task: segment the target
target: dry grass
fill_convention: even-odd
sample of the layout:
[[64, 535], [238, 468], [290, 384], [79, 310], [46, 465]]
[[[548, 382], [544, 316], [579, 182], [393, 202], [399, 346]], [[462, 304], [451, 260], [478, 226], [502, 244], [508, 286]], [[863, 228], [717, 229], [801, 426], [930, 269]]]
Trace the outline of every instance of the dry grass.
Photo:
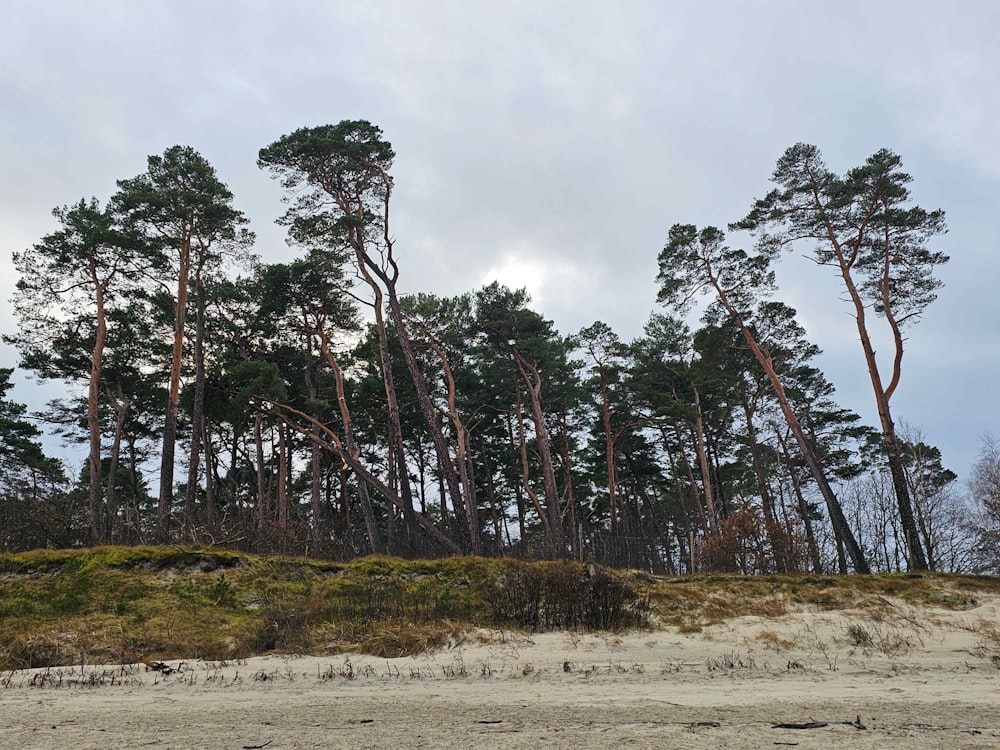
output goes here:
[[322, 649], [331, 653], [356, 652], [384, 658], [395, 658], [455, 647], [474, 637], [474, 632], [466, 625], [446, 621], [436, 624], [416, 624], [400, 621], [379, 623], [371, 627], [359, 627], [355, 624], [346, 622], [330, 623], [315, 630], [315, 639]]
[[690, 576], [679, 578], [645, 577], [651, 580], [648, 590], [652, 612], [659, 623], [676, 627], [682, 633], [699, 632], [703, 627], [720, 623], [735, 617], [756, 616], [771, 619], [795, 612], [856, 610], [873, 619], [892, 619], [898, 606], [893, 601], [908, 605], [961, 611], [977, 606], [979, 596], [1000, 593], [1000, 579], [991, 577], [925, 574], [884, 574], [865, 576], [832, 576], [794, 575], [753, 577], [729, 575]]
[[874, 621], [856, 621], [849, 624], [846, 629], [846, 642], [861, 650], [865, 654], [877, 652], [891, 658], [903, 656], [924, 645], [922, 628], [910, 628], [900, 625]]
[[773, 630], [767, 629], [757, 633], [754, 640], [761, 644], [765, 649], [780, 653], [791, 650], [796, 645], [795, 640], [785, 637]]
[[223, 551], [170, 548], [103, 548], [94, 550], [50, 551], [0, 556], [0, 669], [87, 663], [102, 664], [170, 658], [224, 660], [265, 653], [334, 653], [349, 650], [384, 656], [408, 655], [448, 646], [478, 628], [538, 630], [583, 628], [630, 629], [646, 624], [647, 602], [626, 576], [610, 573], [588, 576], [582, 565], [568, 562], [536, 563], [468, 557], [421, 561], [367, 556], [344, 565], [283, 557], [266, 558]]
[[[664, 579], [639, 572], [602, 571], [589, 577], [583, 566], [572, 562], [527, 563], [516, 560], [458, 557], [423, 562], [369, 556], [345, 564], [286, 557], [262, 557], [219, 550], [148, 547], [39, 552], [0, 556], [0, 669], [76, 664], [98, 665], [150, 659], [238, 659], [267, 652], [328, 654], [356, 651], [382, 656], [408, 655], [451, 646], [488, 628], [505, 632], [623, 630], [654, 626], [671, 627], [688, 634], [743, 615], [775, 620], [799, 611], [853, 610], [874, 646], [857, 645], [889, 653], [920, 642], [923, 631], [913, 607], [967, 609], [981, 596], [1000, 594], [1000, 580], [965, 576], [697, 576]], [[788, 650], [787, 640], [763, 630], [758, 640], [767, 650]], [[978, 624], [990, 652], [1000, 654], [1000, 633]], [[860, 632], [843, 637], [867, 643]]]
[[978, 639], [969, 650], [973, 656], [991, 661], [1000, 670], [1000, 624], [992, 620], [979, 619], [964, 626], [966, 630], [976, 635]]

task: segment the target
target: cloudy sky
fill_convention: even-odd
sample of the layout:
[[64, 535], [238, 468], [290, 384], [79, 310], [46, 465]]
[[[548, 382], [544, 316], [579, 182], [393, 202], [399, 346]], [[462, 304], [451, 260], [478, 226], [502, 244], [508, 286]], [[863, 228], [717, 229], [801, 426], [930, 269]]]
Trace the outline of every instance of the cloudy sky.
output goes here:
[[[940, 273], [947, 286], [910, 338], [894, 412], [943, 449], [946, 465], [965, 475], [985, 431], [1000, 432], [997, 330], [1000, 253], [1000, 85], [1000, 4], [989, 0], [772, 1], [460, 2], [266, 2], [262, 0], [2, 0], [0, 15], [0, 332], [15, 328], [9, 303], [15, 279], [10, 256], [55, 228], [50, 209], [90, 196], [107, 199], [118, 180], [143, 172], [146, 157], [177, 143], [193, 146], [214, 164], [259, 233], [258, 253], [273, 262], [289, 255], [274, 219], [283, 211], [280, 188], [254, 165], [258, 149], [297, 127], [361, 118], [377, 123], [397, 150], [394, 220], [405, 290], [454, 295], [494, 279], [531, 290], [538, 308], [566, 334], [601, 319], [627, 339], [637, 336], [655, 304], [656, 259], [669, 227], [677, 222], [726, 226], [769, 189], [768, 177], [783, 150], [799, 140], [819, 145], [831, 167], [842, 173], [885, 145], [903, 156], [918, 204], [946, 209], [950, 232], [935, 244], [953, 259]], [[798, 308], [811, 337], [826, 351], [821, 364], [838, 389], [839, 400], [875, 423], [870, 386], [849, 315], [830, 272], [793, 256], [780, 268], [781, 298]], [[39, 388], [22, 376], [12, 396], [39, 408], [55, 390]], [[0, 366], [15, 366], [16, 351], [0, 345]]]

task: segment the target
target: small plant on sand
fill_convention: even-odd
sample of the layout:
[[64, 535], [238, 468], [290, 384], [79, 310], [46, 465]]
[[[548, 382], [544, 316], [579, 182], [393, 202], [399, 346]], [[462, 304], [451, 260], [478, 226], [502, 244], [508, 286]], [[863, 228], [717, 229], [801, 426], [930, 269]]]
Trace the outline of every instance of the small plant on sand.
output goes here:
[[977, 635], [978, 639], [969, 650], [973, 656], [990, 660], [996, 667], [1000, 669], [1000, 627], [996, 622], [980, 618], [979, 620], [964, 626], [965, 629]]
[[857, 647], [875, 649], [875, 643], [874, 638], [867, 628], [861, 623], [856, 622], [850, 624], [847, 628], [847, 636], [850, 643]]
[[460, 652], [455, 655], [452, 663], [443, 665], [442, 670], [445, 677], [451, 679], [468, 677], [469, 673], [461, 653]]
[[891, 623], [875, 620], [865, 622], [857, 621], [850, 623], [845, 630], [847, 643], [868, 652], [877, 651], [891, 658], [906, 656], [918, 646], [923, 646], [922, 627], [914, 621]]
[[777, 653], [789, 650], [794, 647], [796, 641], [784, 637], [774, 630], [766, 629], [761, 631], [755, 636], [755, 640], [761, 643], [764, 648], [768, 650], [772, 650]]
[[743, 656], [739, 651], [726, 652], [717, 657], [710, 657], [705, 661], [709, 672], [718, 671], [731, 671], [739, 669], [753, 669], [757, 668], [757, 662], [752, 655]]

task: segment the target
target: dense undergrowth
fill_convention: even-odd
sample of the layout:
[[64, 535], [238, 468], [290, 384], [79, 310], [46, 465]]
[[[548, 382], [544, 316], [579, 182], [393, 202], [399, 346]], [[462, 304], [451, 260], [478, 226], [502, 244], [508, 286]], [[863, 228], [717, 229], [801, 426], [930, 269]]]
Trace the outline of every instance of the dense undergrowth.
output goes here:
[[742, 615], [778, 616], [794, 610], [879, 607], [886, 597], [954, 609], [970, 608], [982, 592], [1000, 592], [1000, 581], [990, 578], [954, 576], [698, 576], [667, 579], [629, 571], [596, 571], [574, 562], [536, 562], [468, 557], [413, 561], [371, 556], [345, 563], [172, 547], [104, 548], [0, 555], [0, 669], [173, 658], [234, 659], [273, 651], [322, 654], [351, 650], [388, 657], [413, 654], [454, 643], [480, 627], [534, 631], [560, 629], [623, 630], [669, 626], [688, 631]]

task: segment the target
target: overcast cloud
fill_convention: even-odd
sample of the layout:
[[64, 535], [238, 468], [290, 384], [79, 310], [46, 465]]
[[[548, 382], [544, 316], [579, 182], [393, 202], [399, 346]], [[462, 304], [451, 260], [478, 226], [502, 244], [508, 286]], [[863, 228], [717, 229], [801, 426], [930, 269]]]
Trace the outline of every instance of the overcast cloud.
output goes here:
[[[981, 433], [1000, 430], [1000, 396], [997, 392], [998, 237], [1000, 69], [1000, 2], [952, 2], [740, 2], [282, 2], [6, 1], [0, 10], [0, 332], [15, 329], [9, 301], [15, 280], [10, 256], [55, 228], [50, 209], [93, 195], [107, 200], [117, 180], [143, 172], [146, 157], [177, 143], [192, 145], [212, 162], [254, 224], [263, 259], [276, 262], [290, 253], [274, 220], [283, 210], [280, 187], [254, 165], [258, 149], [297, 127], [364, 117], [380, 126], [397, 151], [394, 220], [405, 290], [455, 295], [493, 279], [530, 288], [538, 308], [566, 334], [602, 319], [626, 339], [637, 336], [655, 304], [656, 257], [670, 225], [677, 222], [726, 226], [769, 189], [768, 178], [782, 150], [799, 140], [817, 144], [836, 172], [853, 167], [884, 145], [902, 155], [920, 205], [946, 209], [950, 231], [936, 245], [953, 258], [941, 273], [947, 286], [911, 335], [894, 412], [944, 450], [945, 464], [964, 475], [975, 457]], [[793, 257], [780, 270], [781, 298], [798, 308], [812, 339], [826, 350], [821, 364], [838, 389], [839, 401], [876, 422], [864, 363], [832, 274]], [[39, 408], [55, 391], [28, 384], [22, 376], [13, 397]], [[0, 366], [16, 365], [16, 351], [1, 347]]]

